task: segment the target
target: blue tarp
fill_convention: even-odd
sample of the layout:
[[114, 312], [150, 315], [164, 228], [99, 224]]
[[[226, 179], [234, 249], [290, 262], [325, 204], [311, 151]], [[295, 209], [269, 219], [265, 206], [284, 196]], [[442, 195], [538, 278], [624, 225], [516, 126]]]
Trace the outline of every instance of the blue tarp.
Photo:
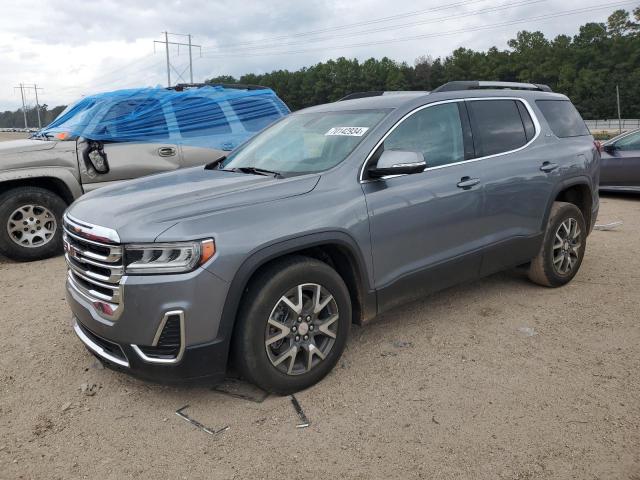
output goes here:
[[163, 142], [199, 146], [224, 150], [231, 150], [280, 117], [287, 115], [290, 111], [271, 89], [238, 89], [219, 86], [205, 86], [181, 91], [159, 87], [121, 90], [88, 96], [67, 108], [49, 125], [39, 132], [56, 136], [82, 137], [93, 140], [107, 142]]

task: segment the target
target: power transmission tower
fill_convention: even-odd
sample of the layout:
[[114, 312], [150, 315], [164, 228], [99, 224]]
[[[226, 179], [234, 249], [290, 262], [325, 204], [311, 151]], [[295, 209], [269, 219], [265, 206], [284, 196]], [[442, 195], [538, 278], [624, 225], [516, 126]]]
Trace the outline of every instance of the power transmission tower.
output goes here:
[[23, 113], [25, 128], [28, 128], [27, 122], [26, 107], [24, 90], [29, 89], [33, 89], [35, 93], [36, 107], [38, 123], [38, 127], [42, 128], [40, 111], [40, 107], [38, 97], [38, 90], [43, 90], [42, 88], [37, 86], [35, 83], [31, 85], [20, 83], [20, 85], [13, 88], [18, 89], [19, 87], [21, 94], [23, 109]]
[[[191, 34], [172, 33], [165, 31], [163, 33], [165, 38], [164, 41], [160, 41], [154, 40], [154, 54], [155, 52], [155, 44], [157, 43], [165, 45], [167, 72], [167, 83], [168, 87], [171, 87], [171, 70], [172, 68], [181, 79], [182, 77], [182, 73], [178, 72], [171, 63], [170, 58], [169, 45], [178, 45], [178, 55], [179, 53], [179, 46], [187, 46], [189, 54], [189, 61], [190, 83], [193, 83], [193, 72], [192, 51], [192, 47], [196, 47], [200, 50], [200, 54], [202, 56], [201, 45], [192, 44], [192, 38]], [[188, 43], [185, 43], [169, 41], [169, 35], [188, 37]]]

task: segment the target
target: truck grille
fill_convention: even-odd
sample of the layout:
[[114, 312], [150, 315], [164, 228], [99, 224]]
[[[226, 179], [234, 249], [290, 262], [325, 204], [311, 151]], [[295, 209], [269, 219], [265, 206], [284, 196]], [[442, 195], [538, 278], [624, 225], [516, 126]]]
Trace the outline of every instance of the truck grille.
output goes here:
[[123, 257], [123, 247], [107, 238], [92, 231], [99, 228], [98, 232], [107, 230], [101, 227], [91, 226], [72, 220], [66, 215], [63, 222], [63, 240], [66, 262], [68, 266], [68, 277], [69, 283], [74, 290], [91, 303], [100, 314], [110, 320], [115, 320], [120, 316], [122, 308], [122, 286], [120, 282], [124, 274]]

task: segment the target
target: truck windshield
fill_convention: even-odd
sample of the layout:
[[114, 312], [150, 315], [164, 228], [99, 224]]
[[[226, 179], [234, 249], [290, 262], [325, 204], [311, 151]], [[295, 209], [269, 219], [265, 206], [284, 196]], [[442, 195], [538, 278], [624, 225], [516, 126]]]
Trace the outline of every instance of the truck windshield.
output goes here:
[[235, 151], [219, 164], [219, 169], [261, 169], [285, 174], [298, 174], [324, 171], [342, 162], [380, 121], [388, 112], [379, 110], [351, 111], [308, 113], [290, 115], [258, 135], [249, 142]]

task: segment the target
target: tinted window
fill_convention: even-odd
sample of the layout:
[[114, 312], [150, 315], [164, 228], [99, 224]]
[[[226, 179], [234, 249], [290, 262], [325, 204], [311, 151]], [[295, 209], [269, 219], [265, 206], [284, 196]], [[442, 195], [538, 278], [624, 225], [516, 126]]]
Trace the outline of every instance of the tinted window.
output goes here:
[[464, 160], [464, 146], [462, 128], [457, 103], [448, 103], [426, 108], [417, 112], [400, 124], [387, 138], [384, 142], [384, 150], [406, 150], [422, 152], [428, 167], [443, 165]]
[[160, 104], [156, 99], [130, 99], [129, 100], [121, 101], [111, 106], [105, 115], [94, 129], [94, 133], [101, 135], [108, 135], [115, 138], [122, 137], [129, 139], [158, 138], [164, 138], [168, 137], [168, 130], [165, 117]]
[[636, 133], [628, 135], [615, 142], [615, 146], [620, 150], [626, 151], [633, 150], [640, 150], [640, 132], [636, 132]]
[[234, 111], [247, 131], [254, 132], [261, 130], [281, 117], [282, 115], [272, 101], [267, 99], [247, 97], [229, 100], [229, 102]]
[[230, 133], [232, 130], [222, 109], [218, 103], [205, 97], [188, 97], [180, 99], [173, 100], [172, 104], [180, 132], [182, 137], [187, 138]]
[[527, 109], [523, 103], [519, 101], [515, 101], [518, 108], [525, 131], [526, 137], [528, 141], [532, 140], [535, 135], [535, 127], [530, 115]]
[[589, 130], [578, 112], [571, 102], [567, 100], [537, 100], [536, 103], [547, 121], [551, 129], [556, 136], [562, 138], [587, 135], [590, 135]]
[[468, 102], [469, 110], [473, 124], [474, 140], [477, 156], [487, 156], [514, 150], [527, 143], [527, 138], [522, 120], [516, 102], [512, 100], [484, 100]]

